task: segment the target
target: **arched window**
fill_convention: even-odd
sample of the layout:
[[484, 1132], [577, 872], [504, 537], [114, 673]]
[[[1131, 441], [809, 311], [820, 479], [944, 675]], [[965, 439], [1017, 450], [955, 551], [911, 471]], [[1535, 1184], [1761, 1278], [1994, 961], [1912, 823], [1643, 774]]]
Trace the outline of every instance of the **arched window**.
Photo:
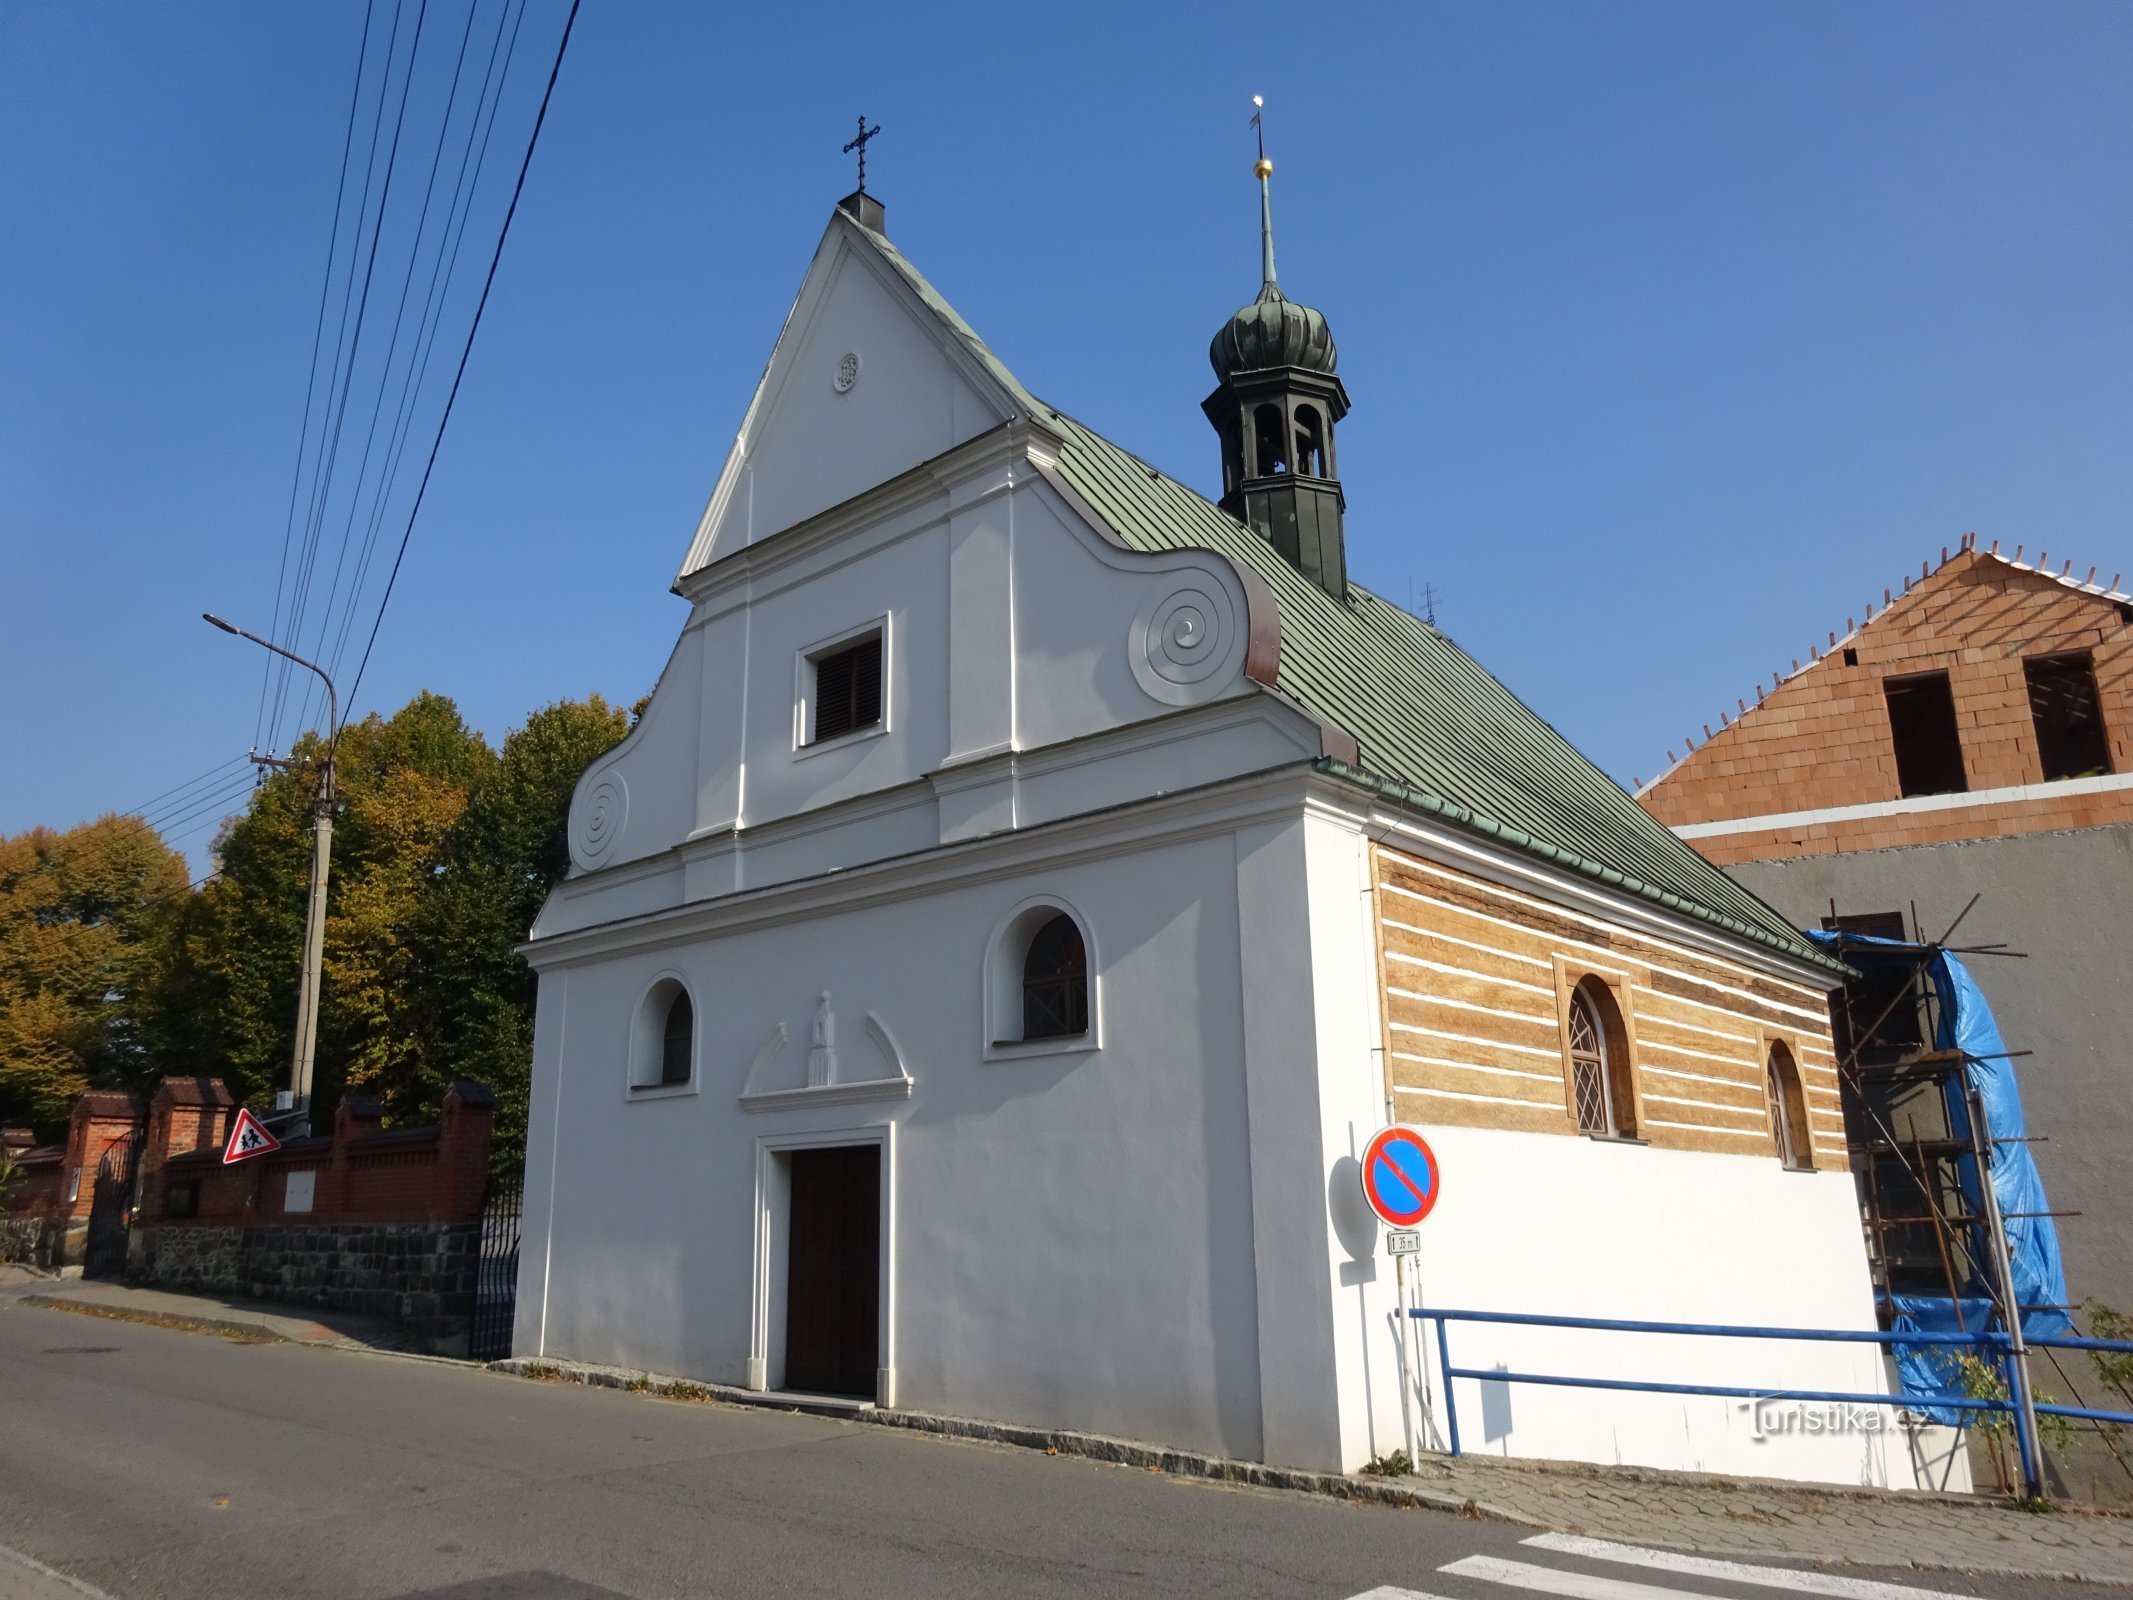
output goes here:
[[1256, 476], [1263, 477], [1290, 472], [1288, 442], [1282, 409], [1277, 405], [1263, 404], [1253, 412], [1255, 441], [1254, 466]]
[[1627, 1039], [1615, 1001], [1603, 982], [1587, 977], [1572, 992], [1566, 1017], [1573, 1103], [1580, 1130], [1596, 1136], [1626, 1138], [1636, 1135], [1635, 1084], [1629, 1070]]
[[667, 1009], [662, 1036], [660, 1084], [665, 1087], [689, 1082], [693, 1052], [693, 1007], [686, 990], [677, 990]]
[[985, 1046], [988, 1059], [1061, 1051], [1087, 1051], [1099, 1048], [1099, 961], [1087, 920], [1065, 902], [1046, 894], [1022, 902], [998, 926], [987, 952], [985, 974]]
[[1812, 1169], [1811, 1135], [1800, 1076], [1791, 1051], [1781, 1040], [1770, 1044], [1766, 1075], [1769, 1117], [1774, 1144], [1784, 1166], [1793, 1170]]
[[1323, 428], [1317, 408], [1305, 404], [1297, 408], [1295, 420], [1296, 432], [1296, 472], [1315, 477], [1328, 477]]
[[1022, 978], [1023, 1040], [1080, 1036], [1088, 1031], [1088, 962], [1082, 933], [1071, 917], [1056, 913], [1035, 932], [1024, 959]]
[[693, 1089], [695, 1079], [695, 1025], [693, 1000], [678, 975], [669, 973], [654, 981], [640, 1002], [633, 1025], [629, 1049], [629, 1087], [634, 1094]]

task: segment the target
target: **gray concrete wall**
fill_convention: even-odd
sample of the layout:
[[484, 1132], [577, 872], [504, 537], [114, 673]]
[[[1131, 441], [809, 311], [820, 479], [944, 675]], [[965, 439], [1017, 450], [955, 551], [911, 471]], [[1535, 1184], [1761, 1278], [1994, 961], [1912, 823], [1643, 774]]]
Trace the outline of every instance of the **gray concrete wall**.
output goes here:
[[1804, 927], [1819, 926], [1834, 898], [1841, 914], [1916, 910], [1928, 937], [1939, 936], [1974, 893], [1982, 895], [1952, 941], [1960, 946], [2003, 942], [2029, 959], [1976, 956], [1967, 962], [1990, 1001], [2008, 1048], [2035, 1052], [2016, 1061], [2030, 1132], [2049, 1138], [2034, 1150], [2052, 1206], [2084, 1213], [2058, 1223], [2070, 1294], [2133, 1312], [2133, 1183], [2125, 1176], [2133, 1146], [2133, 982], [2133, 826], [2116, 826], [1748, 864], [1729, 869], [1742, 883]]

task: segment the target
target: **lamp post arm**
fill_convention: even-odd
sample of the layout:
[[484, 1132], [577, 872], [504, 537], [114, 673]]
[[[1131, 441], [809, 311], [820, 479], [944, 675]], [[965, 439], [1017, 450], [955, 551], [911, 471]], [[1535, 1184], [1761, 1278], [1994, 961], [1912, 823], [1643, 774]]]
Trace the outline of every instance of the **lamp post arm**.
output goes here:
[[202, 612], [203, 619], [222, 630], [250, 641], [315, 673], [325, 684], [329, 697], [329, 736], [325, 787], [328, 795], [331, 791], [332, 755], [337, 742], [339, 724], [337, 691], [329, 674], [315, 663], [213, 614]]

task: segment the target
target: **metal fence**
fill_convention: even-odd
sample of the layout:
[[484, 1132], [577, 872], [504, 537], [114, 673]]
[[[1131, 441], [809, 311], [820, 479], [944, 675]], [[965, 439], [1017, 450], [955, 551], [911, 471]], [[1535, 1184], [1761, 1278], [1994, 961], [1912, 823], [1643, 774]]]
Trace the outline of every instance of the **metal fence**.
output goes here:
[[[1771, 1401], [1890, 1406], [1901, 1409], [1952, 1409], [1961, 1413], [2012, 1412], [2027, 1480], [2037, 1482], [2038, 1443], [2034, 1433], [2034, 1413], [2113, 1424], [2133, 1424], [2133, 1413], [2028, 1400], [2014, 1342], [2006, 1332], [1946, 1333], [1784, 1328], [1746, 1325], [1680, 1323], [1470, 1310], [1410, 1308], [1410, 1317], [1434, 1322], [1440, 1369], [1444, 1377], [1445, 1434], [1451, 1456], [1462, 1454], [1453, 1380], [1463, 1378], [1496, 1383], [1666, 1393]], [[1979, 1397], [1957, 1392], [1931, 1394], [1861, 1393], [1587, 1377], [1453, 1366], [1447, 1325], [1455, 1321], [1684, 1336], [1866, 1344], [1888, 1347], [1954, 1346], [1973, 1350], [1998, 1363], [2011, 1398]], [[2025, 1335], [2025, 1347], [2133, 1353], [2133, 1342], [2087, 1338]]]
[[122, 1277], [126, 1269], [132, 1212], [145, 1133], [140, 1130], [111, 1144], [103, 1154], [93, 1179], [92, 1206], [85, 1240], [84, 1275], [90, 1277]]
[[492, 1179], [481, 1217], [469, 1354], [473, 1360], [488, 1361], [510, 1356], [514, 1331], [523, 1180], [515, 1176], [504, 1179]]

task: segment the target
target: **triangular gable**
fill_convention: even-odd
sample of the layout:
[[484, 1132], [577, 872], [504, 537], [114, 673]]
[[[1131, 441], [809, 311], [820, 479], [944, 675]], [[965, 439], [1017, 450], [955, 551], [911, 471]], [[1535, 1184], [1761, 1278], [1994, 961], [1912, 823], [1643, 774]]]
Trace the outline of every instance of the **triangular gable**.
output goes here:
[[968, 338], [921, 295], [888, 242], [838, 211], [826, 229], [718, 479], [678, 579], [871, 488], [1005, 422], [1024, 407], [995, 366], [975, 357]]
[[[1099, 523], [1129, 550], [1214, 550], [1267, 582], [1281, 612], [1278, 691], [1360, 744], [1360, 769], [1328, 764], [1342, 775], [1473, 832], [1816, 966], [1835, 966], [1774, 911], [1683, 843], [1501, 683], [1436, 629], [1352, 583], [1349, 603], [1337, 602], [1286, 562], [1269, 544], [1219, 507], [1033, 396], [887, 239], [838, 214], [825, 235], [683, 570], [683, 577], [751, 541], [739, 505], [755, 467], [753, 541], [798, 519], [766, 514], [761, 493], [788, 417], [821, 411], [843, 324], [825, 318], [825, 307], [893, 304], [925, 333], [926, 346], [983, 411], [944, 414], [959, 436], [942, 433], [931, 451], [902, 434], [892, 468], [839, 462], [835, 478], [817, 471], [809, 514], [846, 499], [1020, 412], [1059, 435], [1058, 474]], [[914, 354], [886, 389], [932, 394], [915, 377], [928, 363]], [[871, 282], [881, 293], [856, 294], [849, 286]], [[780, 515], [802, 501], [778, 501]], [[936, 404], [928, 425], [944, 420]]]

